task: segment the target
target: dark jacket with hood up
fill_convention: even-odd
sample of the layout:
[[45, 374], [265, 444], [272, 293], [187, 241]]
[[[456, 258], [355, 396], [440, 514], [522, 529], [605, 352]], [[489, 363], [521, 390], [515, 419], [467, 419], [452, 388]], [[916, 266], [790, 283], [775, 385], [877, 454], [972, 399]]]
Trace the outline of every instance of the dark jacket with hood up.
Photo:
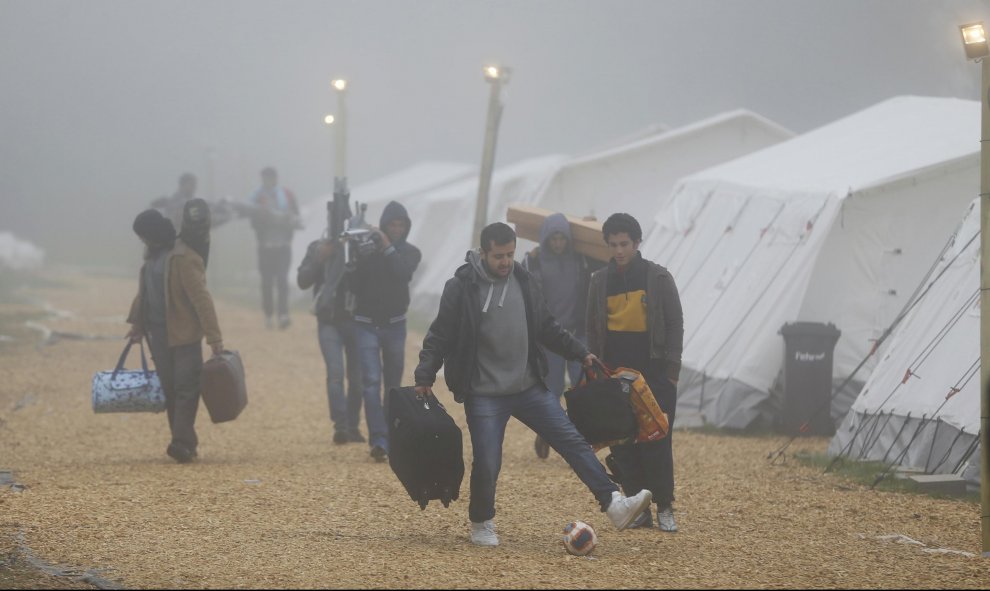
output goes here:
[[[458, 268], [452, 278], [445, 283], [437, 316], [432, 323], [424, 340], [415, 374], [415, 385], [433, 387], [438, 370], [443, 366], [445, 382], [459, 403], [471, 394], [472, 379], [478, 374], [478, 336], [484, 299], [480, 295], [484, 282], [471, 260], [478, 257], [477, 251], [469, 251], [465, 259], [467, 263]], [[560, 325], [548, 309], [539, 287], [530, 274], [518, 264], [513, 264], [512, 279], [519, 282], [524, 302], [529, 357], [528, 363], [545, 387], [548, 366], [544, 347], [568, 359], [582, 359], [588, 354], [587, 348]]]
[[[540, 230], [540, 244], [526, 255], [523, 260], [523, 267], [529, 271], [540, 287], [547, 302], [548, 307], [564, 328], [578, 335], [586, 335], [585, 316], [591, 273], [604, 266], [605, 263], [574, 252], [570, 224], [563, 213], [555, 213], [545, 218]], [[566, 252], [558, 255], [553, 252], [548, 243], [549, 238], [556, 233], [562, 233], [568, 241]]]
[[409, 285], [414, 272], [421, 260], [421, 251], [406, 241], [411, 225], [406, 209], [398, 202], [392, 201], [387, 204], [380, 218], [379, 228], [383, 231], [387, 224], [396, 219], [404, 219], [407, 223], [407, 229], [405, 234], [383, 251], [376, 251], [360, 259], [354, 272], [352, 285], [357, 301], [354, 317], [355, 321], [369, 323], [379, 326], [385, 326], [404, 319], [410, 303], [410, 294]]

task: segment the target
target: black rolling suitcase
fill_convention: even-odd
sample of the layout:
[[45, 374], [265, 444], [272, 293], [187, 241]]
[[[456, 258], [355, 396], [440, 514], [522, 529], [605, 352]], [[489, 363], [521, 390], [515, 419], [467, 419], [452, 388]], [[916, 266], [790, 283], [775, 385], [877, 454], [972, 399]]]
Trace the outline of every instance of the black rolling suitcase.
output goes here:
[[462, 432], [434, 395], [430, 395], [426, 400], [417, 399], [415, 390], [411, 386], [389, 390], [386, 410], [389, 433], [389, 464], [413, 500], [424, 510], [430, 500], [440, 500], [446, 508], [451, 501], [458, 499], [460, 486], [464, 475]]

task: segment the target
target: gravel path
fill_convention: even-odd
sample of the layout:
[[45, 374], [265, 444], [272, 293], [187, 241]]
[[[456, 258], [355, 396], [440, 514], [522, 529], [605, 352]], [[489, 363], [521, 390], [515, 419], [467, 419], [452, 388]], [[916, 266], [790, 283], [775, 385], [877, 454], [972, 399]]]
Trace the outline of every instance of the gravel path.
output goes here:
[[[163, 454], [168, 438], [164, 415], [93, 414], [89, 403], [91, 375], [114, 364], [123, 340], [62, 340], [41, 348], [19, 342], [0, 342], [0, 469], [13, 470], [23, 492], [0, 486], [0, 548], [8, 548], [20, 536], [38, 559], [98, 575], [127, 587], [226, 588], [402, 587], [595, 588], [850, 588], [985, 588], [990, 586], [990, 561], [945, 550], [980, 554], [979, 506], [969, 502], [876, 492], [790, 461], [770, 467], [765, 457], [785, 440], [781, 437], [747, 437], [675, 431], [679, 534], [645, 531], [616, 532], [560, 456], [536, 460], [531, 432], [514, 420], [507, 431], [496, 521], [503, 545], [495, 549], [471, 547], [467, 537], [467, 477], [459, 500], [446, 510], [437, 501], [422, 511], [408, 497], [387, 465], [373, 463], [365, 445], [333, 446], [314, 319], [299, 312], [287, 332], [266, 332], [258, 311], [220, 300], [217, 308], [228, 347], [240, 350], [246, 365], [250, 404], [238, 420], [214, 426], [203, 408], [199, 414], [200, 462], [179, 466]], [[68, 276], [72, 289], [35, 289], [32, 293], [72, 316], [43, 321], [48, 327], [62, 332], [112, 336], [124, 334], [123, 314], [134, 291], [133, 282]], [[563, 524], [572, 519], [583, 519], [597, 529], [601, 541], [591, 559], [567, 556], [559, 542]], [[462, 410], [445, 390], [437, 393], [465, 432], [466, 464], [470, 467], [470, 447]], [[788, 450], [823, 452], [828, 440], [810, 437]], [[405, 375], [411, 376], [421, 335], [410, 334]], [[21, 312], [24, 307], [0, 302], [0, 318]]]

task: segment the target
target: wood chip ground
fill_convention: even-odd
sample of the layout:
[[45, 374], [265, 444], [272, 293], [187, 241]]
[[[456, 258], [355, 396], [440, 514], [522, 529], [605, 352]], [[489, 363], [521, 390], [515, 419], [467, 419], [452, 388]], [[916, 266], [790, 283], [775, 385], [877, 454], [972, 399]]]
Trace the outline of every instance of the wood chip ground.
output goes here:
[[[980, 558], [980, 506], [971, 502], [874, 491], [791, 461], [771, 467], [765, 456], [787, 440], [783, 437], [749, 437], [675, 430], [678, 534], [654, 530], [616, 531], [562, 459], [554, 453], [542, 462], [534, 456], [532, 432], [514, 420], [507, 430], [497, 504], [498, 548], [478, 548], [468, 544], [467, 476], [459, 499], [446, 509], [434, 501], [423, 511], [408, 497], [387, 465], [374, 463], [363, 444], [333, 445], [325, 391], [325, 375], [313, 317], [297, 311], [288, 331], [267, 331], [257, 309], [218, 299], [218, 311], [227, 346], [240, 351], [246, 366], [250, 404], [235, 422], [213, 425], [202, 406], [197, 422], [201, 459], [192, 465], [178, 465], [163, 453], [169, 438], [164, 414], [93, 414], [89, 403], [92, 373], [113, 367], [124, 341], [62, 340], [41, 349], [22, 341], [0, 342], [0, 469], [13, 470], [22, 491], [0, 486], [0, 548], [8, 548], [19, 533], [36, 556], [50, 563], [99, 573], [105, 578], [131, 588], [718, 588], [990, 588], [990, 561]], [[123, 317], [135, 288], [133, 281], [72, 275], [69, 288], [36, 289], [29, 293], [72, 315], [43, 321], [50, 329], [94, 335], [124, 335]], [[568, 556], [560, 545], [562, 527], [574, 518], [595, 526], [600, 542], [591, 559]], [[470, 468], [470, 445], [462, 408], [440, 387], [437, 393], [465, 432], [465, 462]], [[405, 375], [410, 380], [422, 335], [409, 334]], [[824, 452], [826, 438], [800, 439], [789, 451]], [[953, 549], [976, 555], [926, 553], [925, 549]], [[24, 304], [0, 303], [0, 312], [21, 310]], [[921, 543], [899, 543], [889, 536], [900, 534]]]

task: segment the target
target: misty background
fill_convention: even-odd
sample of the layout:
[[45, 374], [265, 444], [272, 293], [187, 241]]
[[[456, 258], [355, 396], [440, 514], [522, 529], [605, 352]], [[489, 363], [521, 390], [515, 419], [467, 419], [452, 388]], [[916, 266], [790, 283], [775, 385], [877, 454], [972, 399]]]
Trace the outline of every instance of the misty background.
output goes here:
[[[964, 58], [957, 25], [990, 18], [989, 1], [863, 0], [651, 0], [450, 0], [272, 1], [252, 0], [110, 1], [0, 0], [0, 228], [45, 248], [47, 261], [131, 271], [140, 264], [141, 248], [131, 229], [131, 220], [155, 198], [174, 192], [179, 175], [187, 170], [199, 176], [198, 196], [244, 200], [258, 186], [260, 169], [271, 164], [302, 203], [332, 192], [334, 135], [322, 118], [337, 109], [330, 79], [348, 79], [348, 177], [352, 187], [427, 159], [480, 164], [488, 92], [481, 67], [492, 62], [513, 68], [499, 134], [496, 167], [547, 153], [577, 154], [655, 123], [678, 127], [731, 109], [747, 108], [800, 134], [893, 96], [908, 94], [979, 99], [979, 67]], [[253, 265], [255, 244], [245, 222], [234, 234]]]

